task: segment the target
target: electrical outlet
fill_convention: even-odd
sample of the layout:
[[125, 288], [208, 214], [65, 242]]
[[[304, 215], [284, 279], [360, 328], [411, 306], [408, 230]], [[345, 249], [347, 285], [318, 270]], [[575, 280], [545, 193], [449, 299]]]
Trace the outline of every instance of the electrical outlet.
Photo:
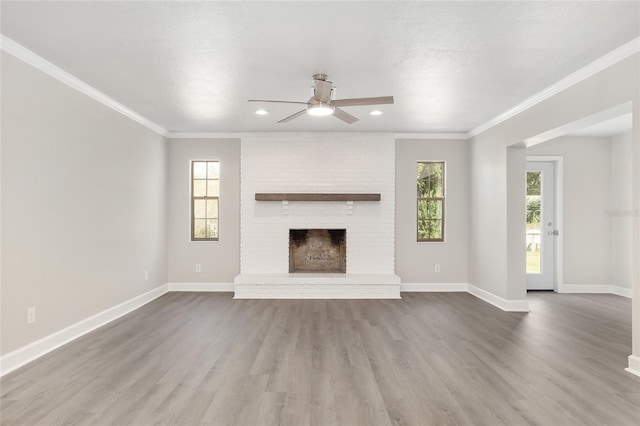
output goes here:
[[146, 269], [144, 272], [144, 280], [147, 281], [149, 277], [148, 271]]
[[195, 271], [196, 273], [200, 273], [201, 271], [201, 264], [195, 264]]
[[36, 319], [36, 312], [35, 307], [29, 307], [31, 308], [27, 308], [27, 325], [35, 323]]
[[436, 273], [440, 273], [440, 264], [434, 264], [434, 272]]

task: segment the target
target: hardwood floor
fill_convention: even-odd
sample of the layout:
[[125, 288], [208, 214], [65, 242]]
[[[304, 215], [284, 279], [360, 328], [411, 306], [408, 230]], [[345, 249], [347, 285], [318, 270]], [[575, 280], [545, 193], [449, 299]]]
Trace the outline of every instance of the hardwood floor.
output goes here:
[[502, 425], [636, 425], [640, 417], [640, 379], [623, 371], [631, 350], [631, 300], [609, 295], [561, 295], [550, 293], [529, 293], [532, 313], [505, 313], [465, 293], [403, 293], [403, 300], [232, 300], [230, 293], [169, 293], [144, 307], [4, 377], [0, 382], [2, 395], [0, 411], [2, 425], [125, 425], [168, 424], [191, 425]]

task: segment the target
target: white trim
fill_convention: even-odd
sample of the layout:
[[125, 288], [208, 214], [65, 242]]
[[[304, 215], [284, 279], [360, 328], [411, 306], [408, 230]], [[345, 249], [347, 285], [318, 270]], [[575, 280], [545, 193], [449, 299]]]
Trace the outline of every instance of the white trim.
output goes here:
[[235, 287], [233, 283], [168, 283], [168, 290], [171, 292], [233, 292]]
[[[233, 132], [229, 133], [213, 132], [171, 132], [120, 103], [16, 42], [0, 33], [0, 49], [18, 58], [43, 72], [122, 114], [157, 133], [170, 139], [239, 138], [252, 132]], [[640, 51], [640, 37], [637, 37], [585, 66], [490, 120], [465, 133], [395, 133], [395, 139], [460, 139], [467, 140], [493, 127], [588, 78]]]
[[465, 140], [469, 139], [468, 133], [395, 133], [395, 139], [417, 139], [436, 140], [440, 139], [451, 140]]
[[0, 376], [7, 374], [66, 344], [108, 323], [125, 315], [163, 295], [168, 292], [168, 286], [165, 284], [85, 319], [36, 341], [0, 357]]
[[[0, 377], [5, 375], [74, 340], [98, 328], [135, 310], [169, 292], [233, 292], [236, 286], [231, 283], [169, 283], [156, 288], [63, 329], [32, 343], [0, 357]], [[405, 283], [400, 285], [400, 292], [466, 292], [506, 312], [530, 312], [528, 300], [507, 300], [487, 291], [467, 283]], [[260, 293], [235, 295], [233, 299], [295, 299], [310, 298], [321, 299], [336, 298], [336, 295], [330, 296], [324, 291], [301, 294], [293, 294], [289, 291], [278, 291], [268, 294]], [[366, 289], [366, 293], [345, 291], [337, 297], [343, 299], [399, 299], [395, 289], [380, 285]], [[568, 293], [611, 293], [626, 297], [631, 297], [631, 289], [616, 286], [568, 285]], [[640, 376], [640, 358], [631, 355], [629, 359], [629, 367], [625, 370]], [[583, 291], [596, 289], [601, 291]]]
[[166, 137], [169, 132], [160, 126], [120, 103], [107, 95], [67, 72], [11, 39], [5, 36], [0, 34], [0, 49], [17, 58], [37, 69], [89, 97], [138, 123], [159, 134]]
[[169, 139], [240, 139], [248, 133], [243, 132], [233, 133], [225, 133], [203, 132], [168, 132], [166, 136]]
[[639, 377], [640, 377], [640, 356], [632, 355], [631, 354], [628, 358], [628, 368], [625, 368], [625, 372], [626, 371]]
[[613, 285], [605, 285], [573, 284], [565, 284], [559, 289], [558, 293], [573, 294], [577, 293], [588, 294], [612, 294], [624, 297], [632, 298], [632, 289]]
[[529, 162], [550, 162], [561, 161], [563, 160], [563, 156], [526, 156], [526, 161]]
[[581, 82], [603, 70], [615, 64], [640, 51], [640, 37], [637, 37], [632, 40], [617, 48], [548, 87], [518, 104], [494, 118], [469, 131], [466, 135], [468, 138], [472, 138], [526, 110], [559, 93]]
[[400, 286], [400, 291], [403, 292], [468, 292], [468, 283], [402, 283]]
[[469, 283], [468, 288], [468, 292], [474, 296], [503, 310], [509, 312], [529, 312], [530, 310], [528, 300], [507, 300], [483, 289], [477, 287]]
[[632, 102], [626, 102], [588, 116], [587, 116], [528, 138], [524, 140], [524, 144], [528, 148], [559, 137], [572, 134], [587, 127], [607, 121], [611, 119], [627, 115], [632, 113]]
[[[169, 132], [165, 135], [170, 139], [242, 139], [243, 137], [255, 135], [264, 132]], [[467, 133], [394, 133], [394, 139], [412, 139], [435, 140], [466, 140], [469, 138]], [[271, 133], [287, 133], [285, 132], [268, 132]], [[380, 132], [384, 134], [388, 132]]]
[[628, 298], [632, 299], [631, 298], [633, 297], [632, 294], [633, 293], [631, 288], [627, 288], [613, 285], [610, 286], [610, 291], [612, 294]]
[[560, 232], [556, 240], [555, 255], [555, 270], [554, 291], [557, 291], [564, 283], [564, 218], [564, 160], [562, 156], [554, 157], [546, 157], [553, 159], [555, 166], [555, 179], [556, 183], [555, 194], [556, 198], [555, 202], [556, 214], [556, 229]]

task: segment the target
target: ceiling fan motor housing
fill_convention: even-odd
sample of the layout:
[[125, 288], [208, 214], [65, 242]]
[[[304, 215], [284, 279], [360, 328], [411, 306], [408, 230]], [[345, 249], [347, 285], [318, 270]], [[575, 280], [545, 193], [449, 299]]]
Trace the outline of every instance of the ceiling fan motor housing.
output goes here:
[[314, 92], [312, 98], [308, 101], [311, 103], [317, 102], [330, 103], [333, 98], [333, 89], [331, 81], [315, 80], [315, 85]]

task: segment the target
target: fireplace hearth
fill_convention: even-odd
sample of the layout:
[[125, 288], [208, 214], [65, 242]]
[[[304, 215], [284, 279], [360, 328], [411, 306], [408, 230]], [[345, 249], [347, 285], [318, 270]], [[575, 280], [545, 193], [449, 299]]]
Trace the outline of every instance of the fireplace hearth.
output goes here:
[[346, 229], [289, 229], [289, 273], [346, 273]]

